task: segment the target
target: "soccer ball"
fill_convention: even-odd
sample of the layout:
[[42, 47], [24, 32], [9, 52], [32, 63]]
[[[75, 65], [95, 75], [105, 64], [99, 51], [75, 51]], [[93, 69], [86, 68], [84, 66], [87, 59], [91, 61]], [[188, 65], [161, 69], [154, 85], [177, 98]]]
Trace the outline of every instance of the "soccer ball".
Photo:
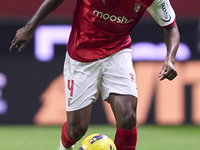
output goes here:
[[81, 146], [79, 149], [80, 150], [117, 150], [115, 145], [113, 141], [107, 136], [102, 134], [93, 134], [87, 137], [82, 141]]

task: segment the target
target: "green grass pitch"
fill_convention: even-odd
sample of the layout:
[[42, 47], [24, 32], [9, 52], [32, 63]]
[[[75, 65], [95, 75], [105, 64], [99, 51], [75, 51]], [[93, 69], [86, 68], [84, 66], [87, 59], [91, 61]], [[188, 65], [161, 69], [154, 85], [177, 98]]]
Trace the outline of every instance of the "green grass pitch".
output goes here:
[[[165, 126], [147, 125], [142, 126], [138, 126], [138, 139], [137, 146], [136, 150], [200, 150], [200, 126], [189, 125], [177, 126]], [[6, 126], [0, 125], [0, 150], [56, 150], [60, 139], [61, 131], [61, 126]], [[114, 139], [115, 130], [115, 126], [105, 125], [90, 125], [90, 126], [86, 134], [83, 138], [91, 134], [96, 133], [100, 133], [104, 134], [108, 136], [112, 139]], [[78, 150], [81, 142], [84, 139], [81, 139], [75, 146], [75, 150]]]

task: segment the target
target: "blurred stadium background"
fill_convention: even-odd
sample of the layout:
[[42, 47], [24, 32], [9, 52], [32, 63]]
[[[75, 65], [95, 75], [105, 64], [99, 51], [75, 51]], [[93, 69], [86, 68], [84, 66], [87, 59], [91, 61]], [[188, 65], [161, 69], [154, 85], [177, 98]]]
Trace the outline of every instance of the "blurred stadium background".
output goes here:
[[[27, 0], [1, 0], [0, 3], [0, 101], [0, 149], [4, 149], [8, 150], [15, 149], [55, 149], [59, 140], [61, 127], [62, 123], [66, 121], [65, 111], [64, 86], [62, 72], [63, 63], [65, 55], [67, 42], [71, 26], [73, 10], [75, 6], [76, 1], [65, 0], [61, 6], [43, 21], [35, 33], [33, 38], [23, 53], [19, 53], [15, 50], [11, 54], [8, 50], [11, 42], [15, 35], [16, 30], [22, 27], [30, 18], [35, 12], [43, 0], [26, 1]], [[188, 149], [196, 150], [200, 148], [200, 110], [200, 8], [200, 0], [183, 1], [179, 0], [170, 0], [177, 16], [177, 21], [181, 36], [181, 42], [177, 57], [176, 67], [179, 75], [173, 82], [164, 81], [160, 83], [158, 76], [165, 54], [165, 48], [163, 45], [163, 31], [151, 17], [147, 12], [131, 34], [133, 41], [132, 49], [133, 62], [136, 72], [139, 96], [138, 113], [139, 134], [138, 137], [138, 150], [156, 149], [177, 149], [185, 150]], [[109, 106], [101, 101], [101, 96], [94, 105], [91, 120], [92, 127], [87, 134], [97, 132], [102, 132], [113, 138], [115, 120], [114, 119]], [[27, 141], [29, 140], [25, 137], [30, 137], [31, 143]], [[13, 145], [8, 142], [15, 141]]]

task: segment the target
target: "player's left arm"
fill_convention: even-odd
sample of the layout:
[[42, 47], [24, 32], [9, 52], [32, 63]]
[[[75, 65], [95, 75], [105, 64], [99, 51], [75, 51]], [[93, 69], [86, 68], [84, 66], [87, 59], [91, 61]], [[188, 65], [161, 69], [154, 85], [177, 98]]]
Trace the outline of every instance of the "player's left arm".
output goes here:
[[161, 80], [165, 79], [172, 80], [177, 76], [177, 72], [174, 66], [176, 53], [178, 49], [180, 38], [179, 32], [178, 29], [177, 24], [175, 24], [171, 27], [166, 29], [164, 29], [164, 36], [165, 42], [167, 49], [167, 55], [165, 61], [164, 61], [162, 69], [159, 75], [160, 79]]
[[178, 28], [176, 22], [175, 12], [174, 11], [170, 4], [169, 0], [155, 0], [149, 8], [147, 9], [149, 12], [160, 26], [163, 28], [164, 32], [164, 38], [167, 49], [167, 55], [163, 64], [163, 66], [160, 72], [159, 76], [160, 80], [169, 79], [167, 80], [172, 80], [177, 76], [177, 72], [174, 66], [175, 61], [175, 57], [179, 46], [180, 40], [180, 36]]

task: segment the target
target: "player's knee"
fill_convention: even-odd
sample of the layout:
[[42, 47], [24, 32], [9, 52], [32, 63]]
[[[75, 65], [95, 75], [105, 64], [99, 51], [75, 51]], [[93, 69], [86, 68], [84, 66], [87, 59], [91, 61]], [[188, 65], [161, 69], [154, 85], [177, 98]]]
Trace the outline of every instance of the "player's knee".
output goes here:
[[118, 121], [118, 126], [123, 129], [128, 130], [129, 130], [133, 129], [136, 125], [136, 112], [134, 111], [126, 111], [128, 112], [124, 112], [123, 116], [119, 122]]
[[86, 132], [88, 128], [89, 127], [79, 125], [77, 126], [73, 126], [72, 130], [68, 131], [68, 134], [70, 138], [74, 140], [78, 140], [83, 137]]

